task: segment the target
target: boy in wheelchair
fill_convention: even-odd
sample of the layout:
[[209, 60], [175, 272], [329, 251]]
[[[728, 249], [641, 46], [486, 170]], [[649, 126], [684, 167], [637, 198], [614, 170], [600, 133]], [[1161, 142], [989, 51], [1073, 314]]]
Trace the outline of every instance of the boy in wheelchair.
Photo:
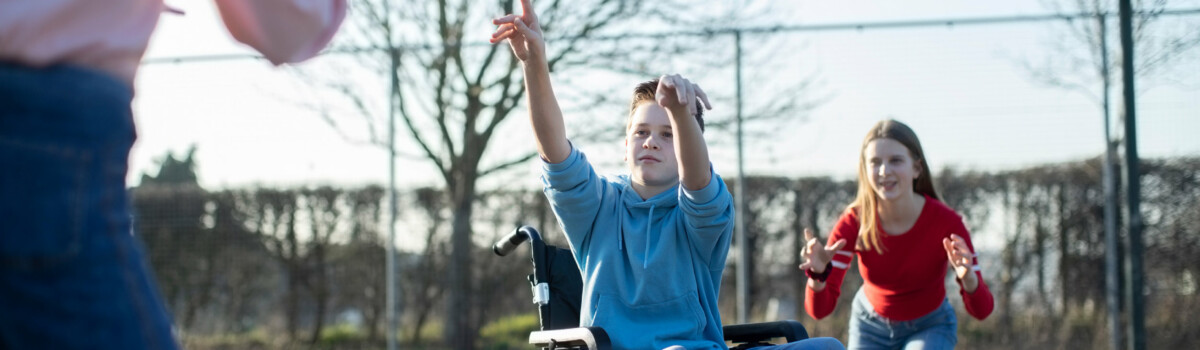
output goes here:
[[614, 177], [599, 177], [585, 156], [568, 141], [562, 114], [552, 90], [543, 36], [530, 0], [522, 0], [523, 15], [508, 15], [494, 20], [493, 44], [507, 38], [514, 53], [523, 65], [531, 123], [543, 166], [544, 191], [568, 240], [583, 280], [579, 326], [603, 326], [616, 349], [660, 349], [671, 347], [720, 349], [725, 347], [717, 300], [733, 227], [732, 198], [723, 181], [712, 169], [703, 135], [703, 107], [712, 108], [701, 87], [678, 75], [668, 75], [636, 86], [625, 132], [625, 161], [631, 173]]
[[[534, 268], [528, 279], [533, 289], [534, 303], [538, 305], [538, 314], [542, 331], [535, 331], [529, 337], [530, 343], [546, 350], [564, 349], [569, 350], [605, 350], [613, 348], [612, 342], [603, 327], [580, 327], [580, 302], [583, 283], [575, 260], [570, 250], [546, 244], [537, 230], [530, 226], [523, 226], [496, 242], [492, 251], [501, 256], [507, 255], [526, 240], [530, 241], [531, 262]], [[831, 338], [809, 338], [806, 329], [799, 322], [788, 320], [769, 322], [731, 325], [723, 327], [725, 341], [735, 345], [734, 350], [759, 349], [844, 349], [840, 342]], [[771, 346], [770, 341], [781, 337], [789, 343], [781, 346]], [[667, 349], [681, 348], [681, 346], [672, 346]]]

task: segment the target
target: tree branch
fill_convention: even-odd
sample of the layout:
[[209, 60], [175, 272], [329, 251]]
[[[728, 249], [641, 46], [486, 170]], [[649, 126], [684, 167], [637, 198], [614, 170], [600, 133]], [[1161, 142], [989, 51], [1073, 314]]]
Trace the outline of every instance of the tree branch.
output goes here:
[[531, 152], [522, 156], [509, 160], [497, 165], [479, 172], [479, 177], [484, 177], [490, 174], [501, 171], [516, 165], [525, 163], [539, 155], [535, 152]]

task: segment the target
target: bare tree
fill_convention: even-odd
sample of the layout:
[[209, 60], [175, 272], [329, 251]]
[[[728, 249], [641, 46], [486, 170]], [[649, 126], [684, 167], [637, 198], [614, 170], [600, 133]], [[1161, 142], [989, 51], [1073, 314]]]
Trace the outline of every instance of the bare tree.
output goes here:
[[270, 316], [265, 312], [277, 289], [281, 268], [272, 259], [263, 240], [248, 228], [246, 213], [238, 209], [238, 190], [225, 190], [212, 195], [213, 210], [211, 214], [215, 238], [222, 245], [216, 261], [222, 268], [222, 277], [218, 294], [223, 296], [216, 318], [223, 326], [216, 329], [220, 331], [239, 333], [252, 329]]
[[437, 280], [441, 276], [445, 276], [446, 268], [445, 255], [445, 245], [436, 240], [437, 234], [441, 229], [444, 222], [444, 213], [447, 208], [445, 198], [441, 192], [436, 189], [426, 187], [415, 190], [413, 201], [429, 219], [429, 225], [425, 233], [424, 248], [410, 273], [404, 274], [405, 282], [405, 293], [411, 301], [408, 313], [413, 314], [414, 322], [411, 327], [411, 342], [413, 346], [420, 345], [422, 330], [432, 314], [437, 300], [441, 300], [445, 290], [444, 286]]
[[142, 174], [141, 185], [131, 190], [138, 219], [138, 236], [148, 248], [150, 262], [163, 289], [165, 299], [175, 312], [177, 322], [184, 330], [191, 331], [197, 328], [194, 321], [201, 310], [213, 297], [218, 269], [219, 240], [213, 239], [214, 234], [204, 223], [208, 208], [208, 192], [199, 186], [196, 175], [195, 148], [193, 144], [185, 156], [178, 160], [170, 151], [160, 160], [160, 168], [156, 175]]
[[[1046, 0], [1045, 6], [1065, 16], [1089, 14], [1094, 18], [1073, 19], [1064, 22], [1064, 33], [1056, 36], [1050, 43], [1050, 54], [1040, 62], [1025, 59], [1021, 64], [1030, 74], [1033, 80], [1042, 84], [1081, 92], [1097, 103], [1105, 103], [1104, 98], [1110, 87], [1105, 84], [1121, 67], [1115, 17], [1116, 2], [1105, 0]], [[1195, 49], [1200, 46], [1200, 24], [1164, 15], [1170, 7], [1167, 0], [1136, 0], [1134, 4], [1134, 13], [1133, 33], [1138, 60], [1134, 63], [1137, 77], [1145, 81], [1172, 81], [1182, 83], [1192, 82], [1173, 78], [1172, 70], [1181, 62], [1199, 58]], [[1145, 90], [1153, 84], [1139, 84], [1139, 90]], [[1189, 0], [1177, 0], [1172, 3], [1197, 3]]]
[[[1097, 179], [1106, 191], [1104, 214], [1107, 218], [1107, 224], [1102, 231], [1110, 237], [1119, 237], [1120, 233], [1114, 223], [1119, 220], [1115, 170], [1118, 156], [1117, 146], [1123, 137], [1119, 131], [1114, 137], [1108, 133], [1113, 116], [1111, 102], [1114, 72], [1119, 72], [1123, 65], [1120, 45], [1109, 45], [1119, 43], [1116, 16], [1116, 2], [1109, 0], [1044, 0], [1047, 7], [1067, 16], [1092, 15], [1088, 18], [1065, 21], [1065, 31], [1052, 39], [1052, 53], [1041, 63], [1022, 62], [1036, 82], [1046, 85], [1080, 92], [1101, 106], [1105, 130], [1104, 176]], [[1167, 15], [1168, 3], [1197, 3], [1189, 0], [1134, 0], [1133, 5], [1133, 48], [1137, 57], [1133, 65], [1139, 93], [1164, 82], [1183, 84], [1193, 83], [1173, 76], [1173, 70], [1182, 62], [1200, 59], [1197, 48], [1200, 44], [1200, 24]], [[1069, 261], [1075, 258], [1068, 253], [1066, 226], [1062, 226], [1059, 251], [1060, 267], [1072, 266]], [[1111, 332], [1119, 328], [1120, 302], [1113, 298], [1108, 306]], [[1068, 297], [1064, 291], [1062, 302], [1063, 315], [1071, 313]], [[1059, 277], [1062, 282], [1069, 280], [1068, 271], [1062, 270]], [[1121, 276], [1123, 269], [1118, 259], [1114, 273]], [[1065, 189], [1059, 186], [1060, 197]], [[1113, 344], [1120, 343], [1114, 335]]]
[[373, 342], [378, 340], [378, 331], [385, 312], [385, 274], [379, 273], [379, 262], [385, 260], [386, 252], [380, 232], [382, 219], [382, 209], [385, 191], [381, 186], [369, 186], [348, 193], [348, 200], [352, 210], [348, 242], [346, 251], [347, 255], [341, 258], [342, 263], [334, 267], [342, 270], [347, 280], [341, 281], [344, 301], [352, 307], [362, 311], [368, 334], [367, 339]]
[[300, 310], [303, 281], [307, 279], [307, 269], [304, 268], [302, 243], [297, 233], [297, 214], [299, 210], [295, 191], [285, 190], [259, 189], [240, 193], [239, 207], [246, 215], [247, 226], [264, 242], [270, 255], [282, 265], [287, 288], [284, 292], [284, 314], [286, 331], [290, 340], [295, 340], [299, 324]]
[[333, 236], [345, 222], [348, 206], [344, 201], [342, 190], [326, 186], [318, 188], [301, 190], [298, 194], [303, 203], [303, 211], [307, 214], [309, 221], [308, 229], [309, 237], [305, 243], [304, 262], [308, 271], [307, 278], [303, 280], [307, 290], [311, 292], [314, 299], [313, 304], [316, 314], [313, 320], [314, 324], [310, 332], [309, 342], [314, 344], [319, 340], [328, 309], [331, 294], [330, 287], [330, 271], [329, 250], [332, 245]]

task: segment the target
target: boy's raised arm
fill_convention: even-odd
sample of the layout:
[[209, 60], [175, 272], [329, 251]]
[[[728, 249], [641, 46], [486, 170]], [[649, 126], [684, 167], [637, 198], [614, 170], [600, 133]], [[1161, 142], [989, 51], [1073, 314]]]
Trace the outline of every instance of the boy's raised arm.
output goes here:
[[521, 0], [522, 12], [520, 16], [510, 14], [492, 21], [498, 26], [490, 41], [494, 44], [507, 38], [515, 56], [522, 62], [530, 118], [540, 155], [543, 159], [551, 163], [561, 163], [569, 156], [571, 149], [566, 137], [562, 113], [554, 94], [550, 79], [543, 35], [534, 9], [530, 0]]
[[680, 181], [687, 190], [700, 190], [707, 186], [711, 180], [710, 161], [705, 141], [699, 124], [695, 117], [698, 99], [703, 102], [705, 108], [711, 110], [711, 104], [703, 90], [697, 85], [678, 75], [667, 75], [660, 77], [655, 99], [659, 105], [666, 109], [671, 121], [673, 136], [678, 162]]

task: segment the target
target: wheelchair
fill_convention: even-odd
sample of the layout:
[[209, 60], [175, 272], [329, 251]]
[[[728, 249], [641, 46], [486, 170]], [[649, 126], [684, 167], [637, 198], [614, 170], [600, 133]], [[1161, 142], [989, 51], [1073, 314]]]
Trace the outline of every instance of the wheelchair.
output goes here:
[[[526, 241], [530, 242], [534, 272], [526, 277], [532, 286], [533, 301], [538, 307], [541, 331], [533, 331], [529, 337], [529, 343], [541, 349], [602, 350], [611, 349], [611, 340], [602, 327], [579, 327], [582, 292], [582, 279], [580, 271], [570, 250], [545, 244], [539, 232], [531, 226], [522, 226], [495, 243], [492, 250], [498, 256], [505, 256]], [[809, 338], [806, 329], [797, 321], [788, 320], [769, 322], [723, 326], [724, 340], [737, 345], [731, 349], [739, 350], [768, 345], [773, 338], [785, 338], [788, 343]]]

